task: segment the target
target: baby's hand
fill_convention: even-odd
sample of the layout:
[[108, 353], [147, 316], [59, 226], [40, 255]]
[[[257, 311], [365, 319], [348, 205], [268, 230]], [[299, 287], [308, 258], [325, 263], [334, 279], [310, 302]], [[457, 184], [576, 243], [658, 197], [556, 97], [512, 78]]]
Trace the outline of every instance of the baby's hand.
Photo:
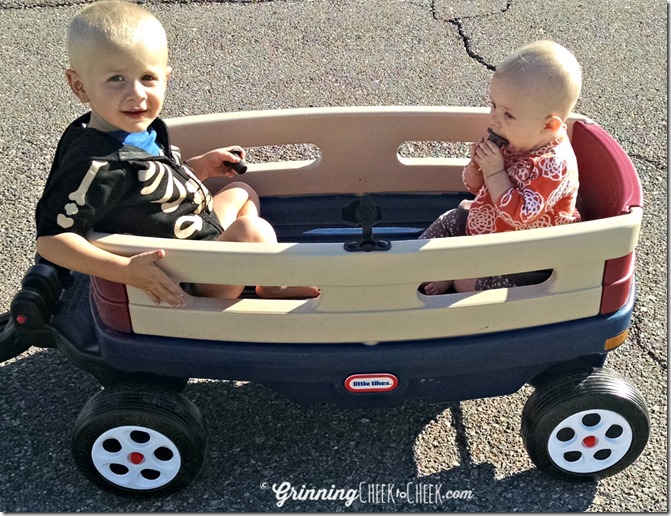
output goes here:
[[143, 290], [152, 301], [157, 304], [165, 302], [174, 307], [179, 307], [183, 305], [183, 300], [184, 292], [179, 285], [172, 280], [156, 263], [165, 256], [165, 250], [157, 250], [138, 254], [131, 257], [126, 268], [127, 278], [126, 283], [132, 286]]
[[474, 160], [480, 168], [484, 176], [486, 177], [499, 171], [504, 170], [504, 161], [500, 149], [493, 142], [486, 140], [476, 146]]
[[479, 146], [485, 141], [485, 137], [481, 137], [477, 142], [473, 143], [470, 144], [470, 156], [472, 162], [475, 158], [476, 151]]
[[463, 170], [462, 177], [464, 183], [470, 191], [477, 191], [483, 186], [484, 182], [484, 178], [482, 172], [480, 168], [474, 161], [470, 161]]

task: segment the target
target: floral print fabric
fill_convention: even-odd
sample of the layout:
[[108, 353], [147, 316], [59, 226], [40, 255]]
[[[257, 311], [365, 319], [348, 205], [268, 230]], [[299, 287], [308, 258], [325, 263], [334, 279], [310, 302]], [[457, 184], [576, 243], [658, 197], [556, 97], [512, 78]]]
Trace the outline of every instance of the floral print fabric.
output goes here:
[[505, 170], [513, 185], [495, 204], [485, 185], [476, 191], [469, 189], [476, 197], [471, 207], [467, 223], [467, 235], [484, 234], [552, 226], [572, 223], [580, 221], [580, 216], [576, 208], [577, 194], [579, 183], [576, 157], [565, 132], [556, 139], [535, 151], [522, 154], [514, 154], [504, 147], [502, 151]]

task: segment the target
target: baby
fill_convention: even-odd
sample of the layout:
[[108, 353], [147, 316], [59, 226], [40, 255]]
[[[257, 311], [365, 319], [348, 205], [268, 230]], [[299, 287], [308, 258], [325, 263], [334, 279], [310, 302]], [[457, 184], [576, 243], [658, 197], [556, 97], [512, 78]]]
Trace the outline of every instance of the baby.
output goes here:
[[[166, 124], [159, 118], [170, 72], [166, 34], [161, 24], [152, 14], [135, 4], [119, 0], [105, 0], [83, 7], [68, 27], [68, 50], [70, 67], [65, 73], [68, 85], [81, 102], [89, 105], [91, 111], [71, 123], [61, 138], [48, 179], [36, 212], [38, 254], [63, 267], [142, 289], [155, 303], [166, 302], [174, 306], [183, 305], [184, 291], [156, 264], [166, 253], [160, 249], [125, 258], [91, 245], [85, 237], [89, 230], [167, 238], [273, 243], [277, 241], [273, 227], [259, 216], [259, 197], [252, 188], [241, 182], [234, 182], [211, 193], [206, 186], [209, 177], [236, 175], [227, 163], [239, 163], [245, 152], [238, 146], [216, 149], [182, 163], [178, 148], [170, 145]], [[262, 297], [316, 297], [320, 292], [314, 287], [259, 287], [256, 292]], [[245, 285], [194, 285], [195, 295], [237, 298]]]
[[[581, 221], [576, 205], [579, 182], [576, 158], [567, 135], [565, 122], [580, 95], [582, 80], [581, 68], [574, 56], [559, 44], [549, 41], [538, 41], [522, 47], [504, 59], [497, 67], [490, 86], [491, 118], [490, 139], [482, 138], [471, 146], [471, 160], [463, 172], [463, 180], [467, 189], [477, 197], [472, 201], [463, 201], [458, 208], [442, 214], [419, 238], [431, 238], [494, 233], [567, 224]], [[549, 275], [543, 271], [479, 278], [429, 282], [421, 286], [427, 295], [443, 294], [452, 288], [458, 292], [475, 291], [526, 285], [538, 282]]]

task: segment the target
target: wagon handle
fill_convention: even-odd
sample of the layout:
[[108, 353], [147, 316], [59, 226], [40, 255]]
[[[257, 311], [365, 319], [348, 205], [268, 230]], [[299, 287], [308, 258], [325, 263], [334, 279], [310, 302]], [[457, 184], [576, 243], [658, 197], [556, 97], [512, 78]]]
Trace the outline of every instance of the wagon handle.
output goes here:
[[345, 250], [350, 252], [363, 251], [367, 252], [374, 251], [385, 251], [391, 249], [391, 242], [383, 239], [376, 239], [373, 234], [373, 226], [377, 224], [382, 218], [382, 211], [380, 207], [374, 203], [369, 195], [364, 195], [342, 208], [342, 216], [344, 221], [349, 224], [362, 227], [362, 238], [358, 241], [349, 241], [344, 244]]

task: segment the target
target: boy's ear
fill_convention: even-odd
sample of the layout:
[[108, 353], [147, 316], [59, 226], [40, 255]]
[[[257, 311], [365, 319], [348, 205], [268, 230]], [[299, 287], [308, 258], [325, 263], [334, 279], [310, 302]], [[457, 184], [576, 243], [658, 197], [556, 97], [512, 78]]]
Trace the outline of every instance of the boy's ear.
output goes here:
[[545, 129], [552, 131], [550, 132], [555, 132], [559, 130], [562, 126], [564, 122], [562, 120], [559, 116], [553, 115], [547, 118], [545, 124]]
[[66, 79], [72, 91], [82, 103], [86, 103], [90, 100], [84, 88], [84, 85], [78, 73], [74, 70], [69, 68], [65, 72]]

